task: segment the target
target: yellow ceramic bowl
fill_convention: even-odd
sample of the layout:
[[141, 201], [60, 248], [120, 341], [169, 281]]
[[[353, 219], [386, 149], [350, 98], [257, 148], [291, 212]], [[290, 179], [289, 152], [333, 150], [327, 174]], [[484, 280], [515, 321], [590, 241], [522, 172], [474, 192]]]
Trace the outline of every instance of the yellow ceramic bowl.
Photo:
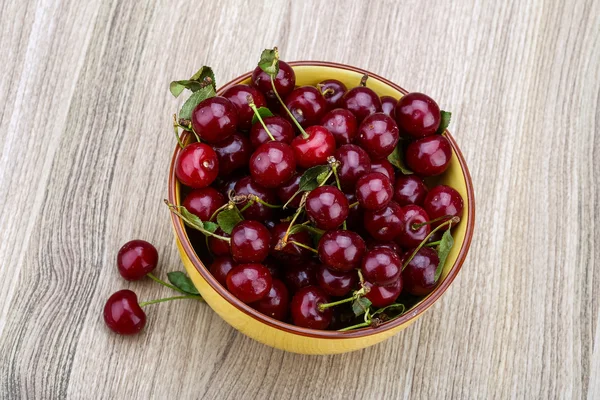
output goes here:
[[[456, 276], [464, 261], [470, 245], [474, 226], [474, 195], [471, 179], [464, 158], [452, 137], [446, 132], [446, 136], [452, 145], [453, 153], [449, 169], [439, 178], [439, 182], [452, 186], [461, 194], [464, 200], [464, 208], [463, 219], [454, 229], [455, 244], [447, 259], [440, 283], [434, 291], [402, 316], [376, 328], [367, 328], [346, 332], [313, 330], [302, 328], [273, 319], [258, 312], [240, 301], [219, 284], [195, 252], [181, 220], [173, 214], [172, 219], [176, 241], [184, 266], [199, 291], [210, 307], [232, 326], [244, 334], [264, 344], [287, 351], [306, 354], [331, 354], [347, 352], [371, 346], [388, 338], [409, 326], [440, 298]], [[376, 75], [360, 69], [338, 64], [308, 61], [306, 62], [292, 62], [296, 76], [296, 85], [313, 85], [325, 79], [338, 79], [348, 87], [357, 86], [361, 78], [366, 72], [370, 77], [366, 84], [381, 96], [386, 95], [398, 98], [407, 93], [404, 89]], [[181, 148], [177, 147], [173, 156], [169, 179], [169, 201], [174, 204], [181, 204], [180, 185], [175, 176], [173, 165]], [[250, 71], [222, 87], [219, 92], [239, 83], [249, 83], [251, 76]]]

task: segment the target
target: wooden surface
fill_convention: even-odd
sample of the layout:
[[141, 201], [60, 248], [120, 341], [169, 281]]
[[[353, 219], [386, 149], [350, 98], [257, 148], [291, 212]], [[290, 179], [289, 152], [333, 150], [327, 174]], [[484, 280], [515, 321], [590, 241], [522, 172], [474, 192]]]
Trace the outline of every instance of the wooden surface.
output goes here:
[[[600, 398], [600, 116], [600, 1], [565, 1], [324, 1], [268, 2], [252, 1], [153, 1], [5, 0], [0, 3], [0, 308], [0, 398], [246, 399], [495, 398]], [[437, 304], [412, 327], [378, 346], [342, 356], [313, 357], [287, 354], [256, 343], [233, 330], [204, 305], [187, 301], [152, 306], [146, 331], [135, 337], [117, 337], [104, 328], [100, 309], [111, 292], [130, 287], [144, 300], [168, 294], [150, 281], [127, 283], [117, 274], [114, 259], [120, 245], [133, 238], [146, 238], [158, 247], [161, 257], [160, 275], [181, 268], [164, 204], [168, 165], [174, 145], [169, 118], [179, 105], [167, 91], [170, 80], [186, 78], [204, 63], [213, 66], [220, 84], [254, 67], [263, 48], [279, 45], [284, 60], [327, 60], [355, 65], [377, 73], [407, 88], [428, 93], [454, 115], [451, 128], [472, 170], [478, 208], [476, 231], [469, 257], [455, 283]]]

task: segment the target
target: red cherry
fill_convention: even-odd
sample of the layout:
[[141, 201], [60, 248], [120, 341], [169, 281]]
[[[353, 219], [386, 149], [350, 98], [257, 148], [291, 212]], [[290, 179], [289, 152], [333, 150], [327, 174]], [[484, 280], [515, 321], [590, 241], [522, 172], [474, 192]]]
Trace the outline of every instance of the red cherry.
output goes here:
[[[364, 211], [360, 205], [357, 205], [353, 207], [349, 207], [349, 211], [348, 216], [346, 220], [348, 229], [356, 231], [361, 231], [364, 229], [363, 218]], [[345, 192], [344, 194], [349, 204], [353, 204], [357, 202], [355, 192], [353, 191], [350, 193]]]
[[398, 102], [398, 100], [390, 96], [381, 96], [382, 112], [391, 117], [394, 118], [395, 116], [394, 110]]
[[[277, 188], [277, 195], [280, 201], [284, 204], [288, 202], [294, 195], [299, 189], [299, 185], [301, 178], [301, 174], [296, 174], [290, 179], [286, 182]], [[298, 208], [303, 194], [297, 194], [294, 198], [289, 204], [288, 206], [294, 208]]]
[[382, 110], [381, 101], [375, 92], [369, 88], [361, 86], [350, 89], [342, 98], [342, 106], [355, 114], [359, 123], [363, 121], [368, 116], [377, 112], [381, 112]]
[[365, 244], [362, 238], [357, 233], [346, 230], [327, 231], [320, 239], [318, 249], [320, 259], [329, 269], [346, 272], [358, 267], [365, 252]]
[[391, 241], [400, 233], [402, 226], [403, 211], [395, 202], [391, 201], [387, 206], [379, 210], [366, 210], [364, 216], [364, 224], [366, 229], [373, 238], [380, 241]]
[[175, 173], [180, 182], [187, 186], [194, 188], [203, 188], [209, 186], [216, 178], [218, 174], [218, 160], [215, 152], [209, 145], [202, 143], [192, 143], [182, 149], [177, 158], [175, 165]]
[[358, 132], [358, 123], [353, 113], [343, 108], [337, 108], [324, 115], [320, 122], [320, 124], [329, 130], [332, 134], [338, 146], [339, 146], [353, 142]]
[[[296, 80], [294, 71], [289, 64], [283, 61], [279, 60], [279, 70], [274, 80], [275, 87], [280, 97], [283, 98], [289, 94], [294, 88]], [[252, 84], [265, 95], [269, 99], [277, 99], [273, 91], [271, 81], [271, 77], [259, 67], [256, 67], [252, 75]]]
[[336, 144], [333, 135], [325, 128], [321, 126], [312, 126], [305, 129], [308, 138], [298, 136], [293, 139], [291, 144], [295, 154], [297, 165], [303, 168], [308, 168], [326, 163], [328, 158], [334, 154]]
[[321, 312], [318, 305], [328, 303], [329, 299], [323, 290], [314, 286], [309, 286], [301, 289], [296, 293], [292, 299], [291, 306], [291, 312], [293, 323], [297, 326], [314, 329], [326, 329], [330, 324], [332, 317], [332, 312], [329, 307]]
[[268, 294], [272, 285], [272, 278], [267, 268], [260, 264], [242, 264], [233, 268], [228, 274], [226, 280], [228, 290], [241, 301], [245, 303], [252, 303], [260, 300]]
[[185, 198], [183, 205], [189, 212], [199, 217], [203, 221], [209, 221], [215, 211], [226, 203], [225, 197], [215, 189], [211, 187], [192, 190]]
[[416, 205], [409, 205], [402, 208], [403, 212], [402, 224], [402, 228], [396, 239], [397, 243], [403, 248], [416, 247], [420, 244], [431, 231], [431, 226], [428, 224], [415, 229], [413, 225], [429, 222], [429, 217], [423, 208]]
[[385, 175], [391, 180], [392, 182], [395, 177], [394, 169], [390, 162], [386, 159], [379, 159], [381, 160], [372, 161], [371, 164], [371, 172], [379, 172]]
[[311, 191], [307, 197], [305, 207], [308, 218], [320, 229], [329, 230], [337, 228], [348, 217], [349, 208], [347, 200], [343, 193], [336, 188], [331, 186], [322, 186]]
[[287, 317], [289, 305], [289, 293], [287, 288], [279, 279], [273, 279], [271, 288], [267, 295], [257, 302], [251, 304], [252, 307], [258, 311], [272, 318], [282, 321]]
[[143, 240], [132, 240], [122, 246], [117, 255], [117, 264], [119, 272], [123, 278], [129, 281], [133, 281], [141, 279], [156, 268], [158, 261], [158, 253], [155, 247], [151, 244]]
[[204, 141], [210, 143], [215, 143], [225, 139], [236, 131], [238, 121], [238, 117], [236, 108], [227, 98], [216, 96], [204, 100], [198, 104], [192, 113], [191, 119], [193, 131]]
[[252, 178], [260, 185], [266, 188], [274, 188], [279, 186], [290, 179], [295, 174], [296, 162], [293, 149], [288, 144], [276, 141], [272, 141], [262, 145], [254, 152], [250, 158], [249, 167]]
[[372, 250], [380, 248], [386, 248], [393, 251], [393, 252], [397, 254], [401, 254], [401, 248], [396, 242], [390, 241], [378, 241], [372, 238], [371, 238], [366, 242], [367, 248], [368, 250]]
[[[230, 254], [230, 247], [229, 242], [219, 239], [213, 236], [208, 236], [208, 246], [211, 252], [216, 256], [222, 256]], [[215, 233], [220, 236], [229, 237], [230, 235], [226, 233], [220, 228], [218, 228]]]
[[[454, 189], [445, 185], [439, 185], [430, 190], [423, 203], [423, 207], [430, 219], [437, 219], [445, 216], [449, 216], [448, 219], [454, 216], [462, 217], [463, 209], [463, 200], [459, 193]], [[432, 224], [432, 228], [438, 226], [446, 220], [441, 220]]]
[[317, 124], [326, 112], [327, 110], [327, 103], [325, 99], [315, 87], [311, 86], [303, 86], [293, 90], [285, 99], [285, 103], [288, 109], [300, 125], [305, 128]]
[[408, 167], [416, 173], [422, 176], [432, 176], [439, 175], [446, 171], [450, 164], [452, 153], [451, 147], [448, 141], [444, 136], [438, 135], [432, 135], [410, 143], [406, 151], [406, 163]]
[[364, 209], [371, 210], [378, 210], [385, 206], [392, 200], [393, 192], [393, 187], [389, 179], [384, 174], [377, 172], [372, 172], [363, 176], [356, 182], [356, 197], [359, 203]]
[[[437, 285], [435, 278], [436, 269], [439, 263], [439, 259], [436, 252], [430, 248], [422, 247], [417, 253], [413, 259], [408, 264], [402, 273], [402, 278], [404, 282], [406, 291], [411, 294], [418, 296], [423, 296], [432, 292]], [[410, 250], [405, 253], [403, 261], [412, 254], [415, 250]]]
[[236, 108], [238, 116], [238, 124], [240, 129], [248, 130], [251, 126], [251, 122], [254, 115], [253, 111], [250, 107], [248, 101], [248, 96], [251, 96], [254, 103], [257, 108], [266, 107], [267, 104], [264, 95], [254, 87], [244, 84], [239, 84], [231, 87], [224, 92], [222, 96], [230, 101]]
[[219, 175], [223, 177], [229, 176], [234, 171], [246, 167], [248, 164], [252, 150], [248, 139], [240, 134], [236, 133], [224, 140], [212, 145], [213, 150], [216, 152], [219, 163]]
[[[290, 122], [279, 116], [267, 117], [262, 119], [271, 134], [276, 141], [290, 144], [295, 136], [294, 130]], [[266, 131], [260, 122], [258, 122], [253, 125], [249, 135], [253, 148], [257, 148], [263, 144], [271, 141], [271, 139]]]
[[268, 256], [270, 245], [270, 234], [266, 227], [259, 222], [258, 221], [241, 221], [234, 227], [231, 233], [231, 240], [230, 244], [231, 252], [234, 261], [240, 263], [260, 263]]
[[312, 240], [310, 234], [305, 230], [298, 231], [288, 236], [288, 242], [281, 250], [275, 250], [275, 248], [287, 231], [289, 226], [289, 222], [282, 222], [275, 225], [271, 231], [270, 253], [272, 256], [281, 260], [288, 260], [291, 256], [295, 259], [307, 258], [312, 255], [310, 251], [293, 243], [289, 243], [291, 241], [303, 244], [309, 247], [312, 247]]
[[237, 265], [230, 256], [222, 256], [216, 258], [212, 263], [209, 269], [211, 273], [220, 284], [226, 287], [226, 279], [229, 272]]
[[439, 107], [435, 101], [428, 96], [421, 93], [411, 93], [401, 97], [395, 109], [395, 115], [396, 121], [400, 129], [404, 132], [415, 138], [419, 138], [434, 134], [437, 130], [439, 126], [441, 118]]
[[109, 297], [105, 305], [103, 315], [105, 323], [110, 329], [118, 334], [125, 335], [132, 335], [141, 331], [145, 325], [146, 321], [146, 315], [139, 305], [136, 294], [129, 290], [120, 290]]
[[419, 178], [413, 175], [402, 175], [397, 178], [394, 187], [394, 200], [401, 206], [405, 206], [411, 204], [422, 205], [428, 192], [428, 190], [422, 179]]
[[296, 264], [293, 264], [286, 268], [284, 274], [284, 279], [286, 284], [290, 291], [295, 292], [304, 287], [312, 285], [317, 285], [316, 274], [316, 270], [319, 266], [315, 263], [310, 261], [303, 261]]
[[371, 171], [371, 162], [367, 153], [359, 146], [350, 144], [346, 144], [337, 149], [334, 157], [339, 161], [340, 165], [337, 171], [341, 185], [345, 188], [350, 188], [354, 187], [358, 179]]
[[366, 253], [362, 261], [361, 270], [366, 280], [375, 284], [383, 286], [393, 284], [400, 276], [402, 268], [402, 264], [399, 256], [392, 250], [385, 248], [377, 248]]
[[342, 98], [347, 90], [346, 86], [338, 80], [333, 79], [330, 79], [319, 82], [316, 86], [325, 99], [328, 109], [333, 109], [342, 106]]
[[402, 277], [400, 277], [391, 284], [386, 286], [380, 286], [369, 282], [365, 282], [365, 286], [369, 288], [369, 292], [364, 296], [370, 300], [373, 306], [377, 308], [381, 308], [393, 304], [401, 293], [403, 286], [403, 282]]
[[280, 267], [280, 262], [273, 258], [269, 257], [265, 260], [264, 260], [262, 264], [268, 269], [271, 274], [272, 278], [281, 278], [282, 274], [282, 271]]
[[[250, 177], [244, 177], [237, 182], [234, 188], [236, 195], [244, 195], [253, 194], [255, 195], [268, 204], [275, 204], [278, 202], [274, 192], [270, 189], [265, 188], [257, 183]], [[242, 213], [245, 219], [263, 221], [271, 218], [273, 213], [272, 209], [260, 203], [256, 202], [243, 211]], [[243, 202], [237, 206], [241, 209], [245, 206], [247, 202]]]
[[385, 158], [393, 152], [399, 140], [399, 131], [397, 126], [393, 119], [385, 114], [381, 113], [375, 113], [365, 118], [359, 127], [357, 143], [364, 148], [367, 153], [374, 159], [378, 159]]
[[319, 285], [328, 295], [340, 297], [347, 295], [356, 285], [358, 281], [357, 273], [352, 270], [346, 272], [331, 270], [323, 265], [318, 269], [316, 274]]

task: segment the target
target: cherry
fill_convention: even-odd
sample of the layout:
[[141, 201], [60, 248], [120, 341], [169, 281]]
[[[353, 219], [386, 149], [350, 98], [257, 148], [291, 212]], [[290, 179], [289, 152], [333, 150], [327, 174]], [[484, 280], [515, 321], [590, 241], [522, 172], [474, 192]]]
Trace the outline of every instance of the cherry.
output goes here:
[[[362, 228], [363, 222], [363, 209], [358, 205], [353, 207], [349, 207], [349, 213], [346, 221], [348, 229], [358, 230]], [[349, 204], [353, 204], [356, 203], [356, 196], [354, 191], [350, 192], [351, 193], [345, 192], [344, 194], [346, 197]]]
[[[432, 292], [435, 288], [437, 284], [435, 277], [436, 270], [439, 263], [439, 259], [436, 252], [432, 248], [423, 247], [417, 252], [415, 256], [408, 264], [402, 272], [402, 278], [404, 282], [405, 288], [408, 293], [418, 296], [426, 295]], [[410, 256], [414, 250], [410, 250], [405, 254], [405, 258]]]
[[[237, 182], [234, 188], [236, 195], [244, 195], [253, 194], [268, 204], [276, 204], [277, 200], [275, 194], [272, 190], [263, 187], [257, 183], [250, 177], [244, 177]], [[242, 213], [245, 219], [263, 221], [272, 217], [272, 209], [258, 202], [255, 202], [245, 210]], [[244, 208], [246, 201], [238, 205], [240, 209]]]
[[389, 116], [394, 118], [395, 116], [394, 111], [396, 106], [398, 102], [398, 100], [393, 97], [389, 96], [381, 96], [382, 112]]
[[405, 206], [411, 204], [422, 205], [427, 195], [428, 190], [422, 179], [419, 178], [413, 175], [402, 175], [396, 179], [394, 187], [394, 200], [401, 206]]
[[106, 325], [113, 331], [122, 335], [130, 335], [135, 334], [141, 331], [145, 325], [146, 321], [146, 315], [138, 303], [137, 296], [133, 291], [127, 290], [120, 290], [110, 296], [105, 305], [103, 315]]
[[366, 229], [373, 238], [380, 241], [391, 241], [399, 234], [402, 228], [402, 223], [403, 211], [395, 202], [391, 201], [388, 205], [381, 209], [377, 210], [366, 210], [364, 216], [364, 224]]
[[329, 299], [324, 291], [318, 287], [314, 286], [308, 286], [299, 290], [292, 299], [291, 304], [291, 312], [293, 323], [297, 326], [314, 329], [326, 329], [330, 324], [332, 317], [332, 312], [329, 307], [321, 312], [318, 305], [328, 303]]
[[156, 268], [158, 261], [158, 253], [155, 247], [151, 244], [143, 240], [133, 240], [124, 244], [119, 251], [117, 255], [117, 264], [119, 272], [123, 278], [129, 281], [133, 281], [141, 279]]
[[[277, 188], [277, 195], [280, 201], [285, 205], [299, 189], [299, 186], [301, 178], [301, 174], [296, 174], [290, 179], [286, 182]], [[294, 198], [289, 204], [290, 207], [297, 208], [299, 207], [302, 196], [301, 194], [297, 194]]]
[[463, 209], [463, 200], [460, 194], [454, 189], [445, 185], [439, 185], [430, 190], [423, 203], [423, 207], [431, 219], [437, 219], [446, 216], [450, 216], [446, 219], [442, 219], [432, 224], [432, 227], [436, 227], [451, 217], [455, 216], [462, 217]]
[[328, 294], [332, 296], [338, 296], [338, 297], [347, 295], [356, 285], [358, 280], [356, 272], [351, 270], [346, 272], [332, 270], [323, 265], [318, 268], [316, 276], [319, 286], [322, 289]]
[[345, 188], [350, 188], [354, 187], [358, 179], [362, 176], [369, 173], [371, 169], [371, 162], [367, 153], [359, 146], [350, 144], [346, 144], [338, 148], [335, 154], [335, 158], [341, 163], [337, 171], [341, 185]]
[[251, 145], [246, 137], [238, 133], [237, 133], [221, 141], [212, 145], [213, 150], [216, 152], [219, 163], [219, 176], [229, 176], [233, 171], [247, 166], [251, 153]]
[[378, 241], [372, 238], [371, 238], [366, 242], [367, 248], [368, 250], [372, 250], [381, 248], [385, 248], [393, 251], [394, 253], [399, 254], [401, 253], [401, 248], [396, 242], [390, 241]]
[[332, 109], [337, 108], [342, 106], [342, 98], [347, 90], [346, 86], [338, 80], [332, 79], [327, 79], [317, 84], [316, 86], [324, 98], [327, 104], [328, 109]]
[[240, 300], [245, 303], [252, 303], [260, 300], [268, 294], [272, 285], [272, 278], [267, 268], [260, 264], [252, 263], [254, 264], [242, 264], [235, 267], [228, 273], [226, 280], [227, 287], [230, 292]]
[[[291, 124], [285, 119], [279, 116], [272, 116], [263, 118], [263, 121], [271, 134], [276, 141], [290, 144], [295, 136], [294, 130]], [[257, 122], [252, 127], [250, 131], [249, 136], [253, 148], [257, 149], [260, 145], [271, 141], [271, 139], [261, 123]]]
[[231, 240], [230, 244], [233, 260], [238, 263], [260, 263], [269, 255], [270, 234], [266, 227], [257, 221], [240, 221], [233, 229], [231, 233]]
[[279, 242], [284, 236], [287, 231], [289, 226], [289, 222], [281, 222], [274, 227], [271, 231], [270, 252], [272, 256], [281, 260], [285, 260], [293, 257], [297, 259], [302, 258], [306, 258], [311, 256], [311, 251], [290, 242], [291, 241], [303, 244], [309, 247], [312, 246], [312, 240], [310, 235], [306, 230], [302, 230], [289, 235], [286, 245], [280, 250], [275, 250], [275, 248]]
[[199, 103], [193, 111], [191, 117], [192, 127], [195, 133], [204, 141], [210, 143], [215, 143], [225, 139], [235, 132], [238, 124], [238, 117], [236, 108], [232, 102], [223, 97], [217, 96], [208, 98]]
[[271, 274], [272, 278], [280, 278], [282, 274], [280, 267], [279, 261], [273, 258], [269, 257], [265, 260], [264, 260], [262, 264], [268, 269]]
[[435, 101], [425, 94], [415, 92], [406, 95], [400, 98], [395, 108], [395, 116], [397, 124], [402, 131], [415, 138], [419, 138], [434, 134], [437, 130], [440, 124], [441, 117], [439, 107]]
[[363, 121], [368, 116], [374, 113], [382, 111], [381, 101], [375, 92], [371, 89], [363, 86], [359, 86], [351, 89], [345, 93], [342, 99], [342, 106], [352, 112], [356, 117], [359, 123]]
[[342, 108], [338, 108], [330, 111], [321, 118], [320, 124], [329, 130], [332, 134], [338, 146], [339, 146], [353, 142], [358, 132], [358, 124], [356, 118], [352, 112]]
[[[213, 236], [208, 236], [208, 246], [211, 252], [216, 256], [222, 256], [230, 254], [230, 247], [229, 242], [225, 241], [226, 240], [219, 239]], [[215, 232], [219, 236], [229, 237], [230, 235], [226, 233], [219, 227]]]
[[219, 165], [216, 152], [208, 145], [203, 143], [192, 143], [182, 149], [177, 158], [175, 165], [175, 173], [180, 182], [187, 186], [194, 188], [203, 188], [208, 186], [214, 181], [218, 174]]
[[295, 174], [296, 162], [293, 149], [288, 144], [275, 141], [271, 141], [260, 146], [252, 155], [249, 162], [250, 172], [255, 182], [266, 188], [274, 188], [279, 186], [288, 180]]
[[393, 251], [387, 248], [377, 248], [366, 253], [362, 261], [361, 270], [366, 280], [375, 284], [384, 286], [394, 283], [400, 276], [402, 269], [402, 264], [399, 255]]
[[403, 248], [416, 247], [420, 244], [431, 231], [431, 227], [429, 224], [423, 225], [415, 229], [413, 225], [429, 222], [429, 217], [422, 207], [415, 205], [408, 205], [403, 207], [402, 228], [396, 239], [397, 243]]
[[318, 247], [318, 253], [320, 259], [329, 269], [346, 272], [358, 267], [365, 252], [365, 244], [361, 236], [354, 232], [346, 230], [336, 230], [326, 232], [320, 239]]
[[322, 186], [311, 191], [307, 197], [305, 207], [308, 217], [318, 228], [326, 230], [336, 229], [347, 218], [349, 210], [349, 206], [346, 198], [340, 190], [331, 186]]
[[317, 285], [316, 274], [317, 264], [313, 262], [304, 262], [291, 265], [285, 269], [284, 276], [285, 283], [292, 292], [295, 292], [304, 287], [312, 285]]
[[234, 175], [227, 177], [222, 177], [214, 182], [213, 186], [219, 191], [224, 194], [227, 195], [233, 190], [238, 181], [248, 175], [243, 171], [237, 171]]
[[327, 111], [327, 103], [325, 99], [315, 87], [311, 86], [302, 86], [295, 89], [285, 98], [285, 104], [299, 124], [305, 128], [309, 126], [316, 125]]
[[406, 163], [408, 167], [418, 174], [424, 176], [430, 176], [439, 175], [445, 171], [450, 164], [452, 153], [450, 144], [444, 136], [440, 135], [434, 135], [417, 140], [409, 144], [406, 151]]
[[403, 287], [403, 281], [402, 277], [400, 277], [390, 285], [383, 286], [377, 285], [370, 282], [366, 281], [364, 285], [369, 288], [369, 292], [364, 296], [369, 299], [374, 307], [379, 308], [385, 307], [394, 303], [402, 291]]
[[230, 256], [222, 256], [216, 258], [212, 263], [209, 269], [211, 273], [220, 284], [226, 287], [226, 280], [228, 273], [237, 265]]
[[373, 159], [378, 159], [385, 158], [393, 152], [399, 140], [399, 131], [397, 126], [393, 119], [385, 114], [381, 113], [375, 113], [365, 118], [359, 128], [357, 143], [362, 146]]
[[231, 87], [224, 92], [222, 96], [230, 101], [236, 108], [238, 116], [238, 125], [240, 129], [248, 130], [251, 126], [251, 122], [254, 115], [253, 111], [250, 107], [248, 101], [248, 96], [251, 96], [252, 99], [257, 108], [266, 107], [267, 103], [263, 94], [254, 87], [246, 84], [239, 84]]
[[372, 161], [371, 164], [371, 172], [379, 172], [385, 174], [392, 182], [395, 177], [394, 169], [391, 163], [386, 159], [379, 159], [381, 160]]
[[332, 134], [325, 128], [321, 126], [312, 126], [305, 129], [307, 137], [298, 136], [293, 139], [291, 144], [295, 154], [297, 165], [303, 168], [307, 168], [326, 163], [328, 158], [334, 154], [336, 143]]
[[209, 221], [211, 217], [215, 212], [215, 211], [226, 203], [225, 197], [217, 190], [211, 187], [207, 187], [205, 188], [192, 190], [185, 198], [183, 205], [188, 211], [197, 216], [203, 221]]
[[359, 203], [364, 209], [371, 210], [378, 210], [385, 206], [392, 200], [393, 192], [393, 187], [389, 179], [384, 174], [377, 172], [371, 172], [361, 177], [356, 184], [356, 197]]
[[[279, 95], [283, 98], [293, 91], [296, 80], [294, 71], [289, 64], [283, 61], [279, 60], [279, 70], [274, 80], [275, 87]], [[260, 67], [256, 67], [252, 75], [252, 84], [265, 95], [268, 99], [275, 100], [276, 97], [272, 87], [270, 75], [264, 72]]]
[[272, 279], [272, 285], [267, 295], [257, 302], [251, 304], [252, 307], [258, 311], [268, 316], [281, 321], [287, 317], [289, 305], [289, 293], [287, 288], [283, 282], [277, 279]]

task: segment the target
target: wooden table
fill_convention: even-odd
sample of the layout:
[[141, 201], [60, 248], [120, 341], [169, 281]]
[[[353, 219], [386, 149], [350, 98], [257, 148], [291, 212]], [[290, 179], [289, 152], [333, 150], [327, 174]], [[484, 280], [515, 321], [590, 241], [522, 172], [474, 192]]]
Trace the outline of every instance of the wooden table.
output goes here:
[[[600, 398], [600, 139], [600, 2], [596, 1], [322, 1], [136, 1], [6, 0], [0, 6], [0, 74], [0, 398], [249, 399], [494, 398]], [[164, 204], [168, 166], [174, 145], [169, 118], [179, 105], [167, 91], [170, 80], [186, 78], [204, 63], [213, 66], [220, 84], [254, 67], [263, 48], [278, 45], [285, 60], [327, 60], [361, 66], [412, 90], [426, 92], [454, 114], [451, 129], [469, 162], [476, 190], [478, 215], [473, 246], [458, 278], [441, 300], [417, 323], [385, 343], [351, 354], [318, 357], [289, 354], [253, 342], [227, 325], [205, 305], [182, 301], [152, 307], [145, 332], [135, 337], [118, 337], [105, 329], [100, 312], [108, 295], [119, 288], [132, 288], [145, 300], [168, 294], [150, 280], [127, 284], [115, 271], [115, 253], [126, 240], [143, 237], [156, 245], [161, 255], [160, 274], [182, 269]]]

